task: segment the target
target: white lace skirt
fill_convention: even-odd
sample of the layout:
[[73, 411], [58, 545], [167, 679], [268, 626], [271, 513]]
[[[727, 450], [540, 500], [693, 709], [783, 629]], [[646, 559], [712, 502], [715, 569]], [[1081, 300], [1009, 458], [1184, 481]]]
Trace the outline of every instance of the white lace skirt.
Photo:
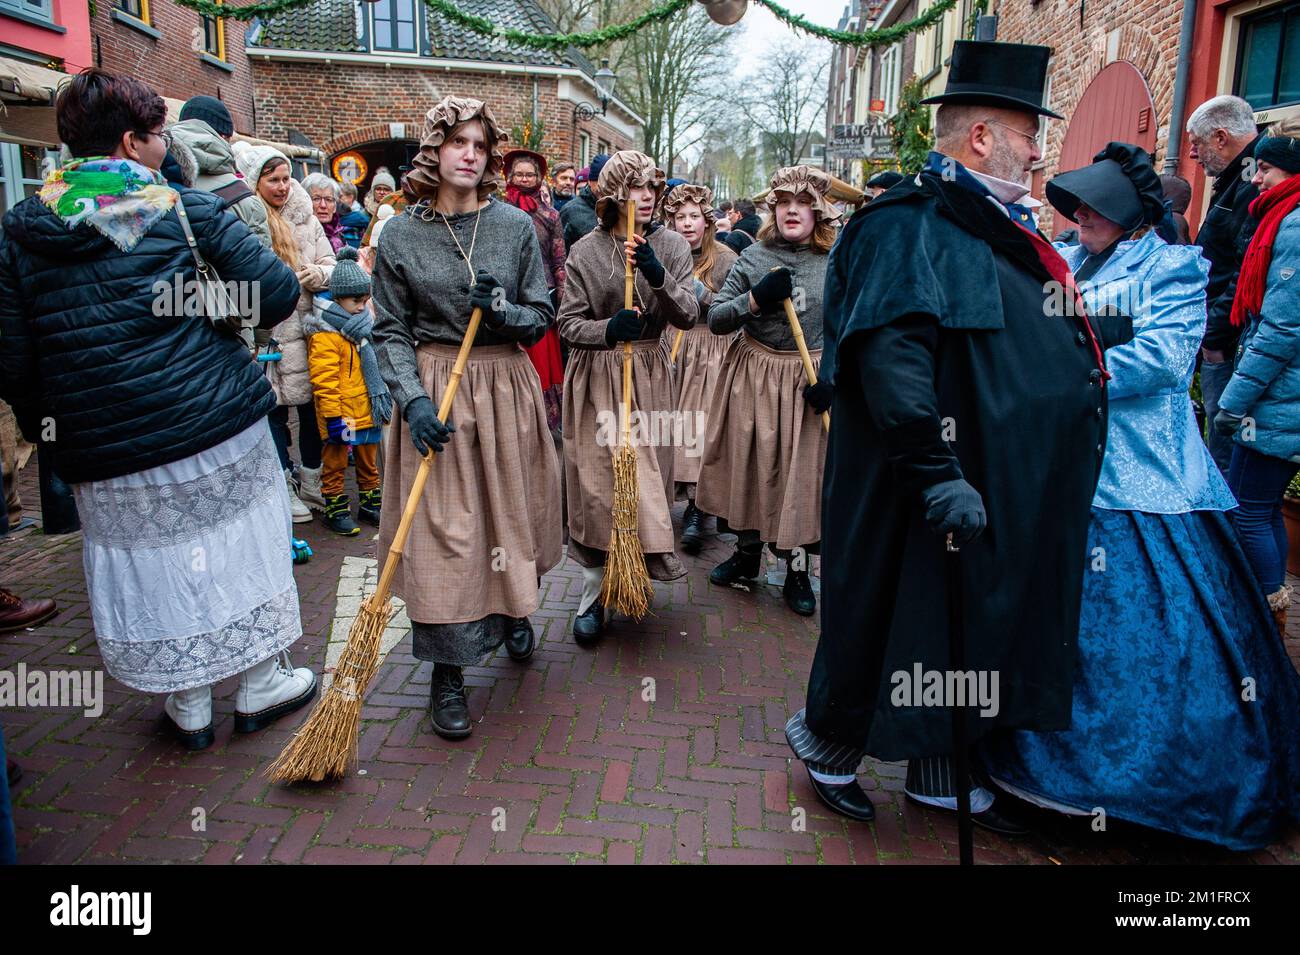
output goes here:
[[147, 692], [168, 692], [211, 684], [243, 671], [296, 642], [302, 634], [291, 553], [291, 517], [286, 486], [267, 420], [263, 420], [220, 444], [179, 461], [112, 479], [78, 484], [73, 487], [84, 534], [84, 564], [97, 640], [107, 671], [127, 686]]

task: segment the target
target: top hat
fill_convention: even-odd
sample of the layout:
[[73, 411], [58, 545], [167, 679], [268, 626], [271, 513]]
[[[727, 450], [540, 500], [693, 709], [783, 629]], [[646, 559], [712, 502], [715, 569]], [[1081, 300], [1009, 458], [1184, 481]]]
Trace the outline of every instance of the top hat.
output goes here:
[[957, 40], [954, 44], [946, 89], [943, 94], [922, 99], [922, 104], [982, 104], [1027, 112], [1059, 119], [1064, 118], [1043, 106], [1047, 65], [1053, 48], [1045, 46], [999, 42]]

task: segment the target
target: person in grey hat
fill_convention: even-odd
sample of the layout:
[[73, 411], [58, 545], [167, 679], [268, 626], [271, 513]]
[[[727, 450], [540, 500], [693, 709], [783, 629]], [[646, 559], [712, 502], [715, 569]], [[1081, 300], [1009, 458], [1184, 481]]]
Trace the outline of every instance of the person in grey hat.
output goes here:
[[358, 263], [356, 250], [346, 246], [339, 250], [328, 288], [332, 299], [316, 295], [311, 314], [304, 321], [318, 430], [323, 441], [321, 486], [325, 501], [325, 526], [342, 536], [356, 536], [361, 530], [352, 519], [344, 485], [350, 447], [355, 464], [359, 497], [358, 517], [365, 523], [379, 526], [381, 498], [378, 452], [383, 424], [391, 419], [392, 401], [373, 346], [373, 314], [370, 308], [371, 278]]
[[271, 238], [265, 205], [257, 198], [252, 188], [238, 172], [230, 141], [234, 128], [230, 113], [220, 100], [207, 96], [197, 96], [186, 102], [180, 111], [180, 120], [170, 128], [173, 140], [173, 151], [187, 150], [198, 168], [190, 186], [220, 196], [227, 209], [240, 218], [266, 247], [270, 248]]

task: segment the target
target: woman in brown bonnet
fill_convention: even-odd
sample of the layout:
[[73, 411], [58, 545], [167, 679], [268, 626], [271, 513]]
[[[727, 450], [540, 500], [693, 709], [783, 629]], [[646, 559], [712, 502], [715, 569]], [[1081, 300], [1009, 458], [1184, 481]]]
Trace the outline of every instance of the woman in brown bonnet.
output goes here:
[[[386, 436], [383, 498], [394, 504], [382, 511], [379, 554], [390, 546], [422, 456], [439, 450], [393, 585], [412, 622], [414, 656], [433, 662], [432, 711], [434, 730], [446, 738], [463, 738], [472, 732], [461, 668], [476, 665], [504, 642], [512, 659], [525, 660], [532, 654], [536, 640], [528, 616], [539, 607], [539, 578], [561, 560], [558, 462], [548, 429], [539, 379], [523, 348], [540, 340], [553, 319], [544, 266], [532, 221], [526, 213], [492, 197], [501, 183], [503, 135], [483, 101], [447, 96], [427, 113], [419, 152], [403, 185], [412, 205], [386, 223], [374, 270], [375, 337], [382, 373], [401, 414]], [[482, 309], [482, 320], [447, 423], [438, 419], [435, 403], [442, 395], [475, 307]]]
[[[604, 629], [604, 609], [599, 597], [612, 523], [613, 455], [619, 442], [618, 413], [622, 396], [623, 342], [632, 342], [633, 440], [637, 445], [638, 537], [650, 577], [670, 581], [686, 574], [674, 551], [674, 535], [669, 511], [673, 497], [673, 449], [671, 440], [646, 434], [646, 426], [670, 417], [675, 405], [669, 351], [662, 335], [668, 324], [689, 330], [700, 314], [693, 289], [691, 250], [685, 238], [651, 221], [666, 180], [648, 156], [631, 150], [615, 153], [601, 170], [596, 211], [599, 227], [573, 244], [567, 262], [566, 287], [558, 318], [561, 336], [571, 349], [564, 382], [563, 422], [566, 489], [571, 555], [584, 569], [584, 587], [573, 635], [578, 642], [594, 641]], [[634, 309], [624, 309], [625, 265], [630, 260], [635, 270]], [[635, 236], [626, 237], [625, 211], [629, 198], [635, 203]]]

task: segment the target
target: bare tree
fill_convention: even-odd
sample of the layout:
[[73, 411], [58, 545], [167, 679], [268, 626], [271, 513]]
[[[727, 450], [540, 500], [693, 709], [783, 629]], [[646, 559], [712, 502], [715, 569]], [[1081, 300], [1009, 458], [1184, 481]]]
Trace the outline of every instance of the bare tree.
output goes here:
[[617, 53], [616, 71], [619, 75], [619, 97], [645, 119], [643, 150], [669, 171], [679, 156], [704, 138], [722, 113], [718, 94], [723, 86], [733, 34], [711, 21], [701, 7], [694, 5], [676, 16], [649, 26], [625, 42]]
[[806, 155], [815, 132], [822, 129], [827, 102], [826, 76], [829, 65], [829, 52], [823, 44], [805, 40], [800, 42], [792, 41], [773, 52], [749, 83], [750, 93], [736, 96], [736, 104], [762, 133], [763, 151], [768, 162], [775, 166], [793, 165]]

